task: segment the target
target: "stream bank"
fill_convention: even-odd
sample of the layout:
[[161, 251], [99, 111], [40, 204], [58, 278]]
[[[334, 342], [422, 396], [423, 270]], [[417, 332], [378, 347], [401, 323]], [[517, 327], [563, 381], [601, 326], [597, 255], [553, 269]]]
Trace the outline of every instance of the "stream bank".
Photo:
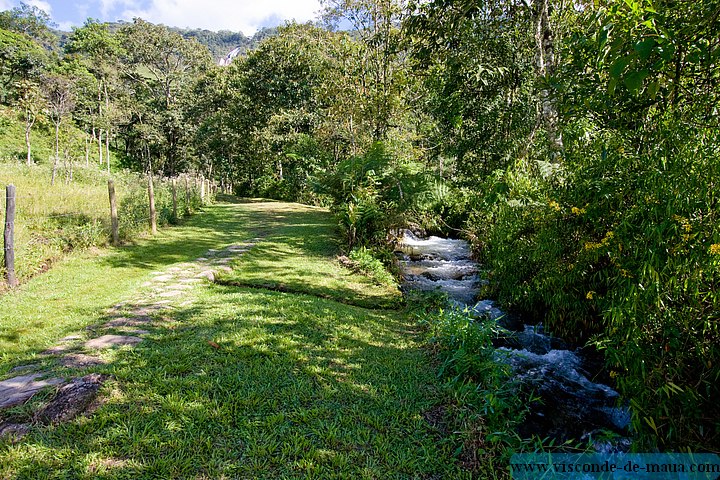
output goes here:
[[527, 416], [517, 432], [526, 439], [535, 436], [554, 439], [558, 442], [574, 441], [589, 441], [598, 452], [627, 451], [630, 445], [629, 434], [630, 412], [622, 406], [619, 394], [610, 386], [593, 380], [598, 376], [597, 359], [585, 349], [570, 347], [561, 339], [546, 335], [541, 325], [508, 315], [496, 306], [492, 300], [477, 298], [480, 288], [486, 281], [481, 278], [478, 265], [473, 259], [470, 244], [464, 240], [435, 237], [421, 238], [405, 230], [396, 253], [399, 259], [404, 290], [439, 291], [447, 295], [451, 305], [478, 319], [487, 318], [496, 321], [502, 332], [493, 342], [495, 361], [509, 366], [512, 373], [510, 379], [519, 393], [530, 399]]

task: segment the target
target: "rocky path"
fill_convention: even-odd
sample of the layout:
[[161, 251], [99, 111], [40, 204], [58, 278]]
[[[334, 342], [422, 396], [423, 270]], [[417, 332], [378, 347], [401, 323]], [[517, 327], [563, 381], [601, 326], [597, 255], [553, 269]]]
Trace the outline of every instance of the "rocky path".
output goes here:
[[[64, 337], [40, 355], [53, 359], [52, 367], [42, 370], [37, 363], [17, 367], [12, 371], [18, 375], [0, 382], [0, 410], [23, 404], [47, 388], [56, 388], [55, 394], [52, 399], [35, 412], [31, 422], [9, 420], [0, 425], [0, 437], [8, 436], [18, 440], [28, 432], [33, 424], [46, 424], [67, 421], [82, 413], [91, 409], [100, 388], [108, 376], [95, 373], [82, 375], [89, 368], [104, 364], [103, 350], [121, 346], [133, 346], [142, 342], [145, 336], [159, 333], [172, 319], [174, 309], [191, 307], [197, 297], [193, 292], [204, 282], [213, 281], [218, 272], [231, 270], [230, 263], [253, 247], [261, 239], [255, 238], [245, 243], [228, 246], [220, 250], [210, 249], [203, 256], [192, 261], [173, 265], [165, 270], [152, 273], [153, 278], [142, 285], [136, 297], [114, 305], [98, 323], [87, 327], [85, 331]], [[59, 375], [55, 370], [73, 371], [76, 375]]]

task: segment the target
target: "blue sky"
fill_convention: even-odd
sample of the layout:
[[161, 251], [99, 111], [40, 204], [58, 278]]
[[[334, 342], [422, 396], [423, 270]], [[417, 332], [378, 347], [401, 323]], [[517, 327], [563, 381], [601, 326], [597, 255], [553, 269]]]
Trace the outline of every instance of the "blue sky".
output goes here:
[[[292, 19], [303, 21], [314, 20], [320, 8], [319, 0], [25, 0], [25, 3], [39, 7], [51, 15], [52, 19], [62, 30], [69, 30], [73, 26], [81, 26], [88, 16], [102, 21], [131, 20], [136, 16], [152, 22], [179, 27], [204, 28], [211, 30], [224, 30], [241, 31], [248, 36], [263, 26], [274, 26]], [[0, 11], [20, 5], [20, 0], [0, 0]]]

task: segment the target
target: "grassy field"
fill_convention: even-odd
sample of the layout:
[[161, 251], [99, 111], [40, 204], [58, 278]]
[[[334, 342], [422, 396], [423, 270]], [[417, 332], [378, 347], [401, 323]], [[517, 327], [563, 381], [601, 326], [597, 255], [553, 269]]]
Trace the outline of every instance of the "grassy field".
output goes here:
[[[16, 275], [22, 282], [47, 269], [66, 253], [75, 250], [107, 245], [110, 238], [110, 211], [108, 195], [108, 178], [114, 179], [117, 198], [121, 240], [128, 241], [147, 231], [149, 217], [146, 180], [133, 173], [117, 171], [110, 175], [93, 165], [87, 168], [83, 165], [75, 166], [72, 182], [64, 174], [58, 177], [55, 185], [50, 186], [51, 166], [47, 164], [28, 166], [15, 163], [0, 163], [0, 219], [5, 217], [5, 185], [13, 184], [16, 188], [15, 254], [16, 258]], [[156, 178], [155, 183], [156, 205], [159, 225], [168, 224], [172, 219], [172, 200], [169, 184]], [[187, 209], [194, 210], [200, 205], [199, 192], [193, 188], [190, 197], [190, 203], [186, 205], [184, 187], [181, 181], [178, 202], [179, 214], [183, 214]], [[0, 267], [0, 292], [4, 286], [4, 270]], [[0, 252], [0, 264], [2, 265], [4, 252]]]
[[[453, 455], [456, 446], [446, 439], [437, 422], [428, 420], [445, 399], [430, 358], [412, 321], [401, 311], [387, 309], [399, 303], [399, 292], [342, 269], [337, 263], [331, 216], [324, 210], [284, 203], [254, 202], [216, 204], [180, 227], [164, 230], [158, 237], [119, 249], [75, 255], [0, 300], [0, 375], [6, 378], [11, 367], [37, 360], [39, 352], [61, 337], [95, 323], [113, 303], [139, 296], [150, 274], [199, 257], [207, 250], [260, 237], [256, 246], [233, 263], [233, 271], [220, 279], [225, 285], [207, 283], [196, 286], [182, 297], [195, 300], [190, 307], [176, 306], [166, 320], [152, 328], [146, 340], [134, 348], [111, 349], [102, 354], [107, 364], [87, 370], [113, 375], [103, 388], [100, 407], [92, 414], [63, 425], [37, 427], [19, 444], [0, 443], [0, 478], [472, 478], [470, 473], [461, 469]], [[50, 393], [3, 414], [27, 417]], [[49, 360], [40, 360], [58, 375], [70, 374]]]

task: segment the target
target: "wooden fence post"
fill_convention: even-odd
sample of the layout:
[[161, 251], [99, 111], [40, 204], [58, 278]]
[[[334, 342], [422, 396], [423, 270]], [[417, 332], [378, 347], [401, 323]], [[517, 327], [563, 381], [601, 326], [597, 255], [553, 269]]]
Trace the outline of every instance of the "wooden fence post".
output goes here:
[[114, 180], [108, 180], [108, 188], [110, 204], [111, 214], [112, 243], [112, 245], [117, 246], [119, 243], [119, 224], [118, 219]]
[[184, 178], [185, 178], [185, 202], [186, 200], [185, 214], [188, 215], [190, 214], [190, 204], [191, 206], [190, 199], [189, 179], [187, 173]]
[[148, 191], [149, 199], [150, 221], [150, 225], [152, 234], [155, 235], [157, 232], [157, 222], [155, 205], [154, 190], [153, 185], [152, 174], [150, 171], [148, 174]]
[[6, 207], [4, 237], [4, 255], [7, 279], [7, 282], [10, 288], [16, 287], [18, 283], [15, 273], [14, 229], [16, 200], [16, 189], [14, 185], [8, 185], [6, 188]]
[[177, 211], [177, 182], [175, 177], [173, 177], [171, 181], [172, 183], [172, 217], [174, 222], [178, 220]]
[[206, 192], [205, 187], [205, 181], [203, 177], [201, 177], [200, 180], [200, 191], [201, 203], [204, 204], [205, 202], [205, 196]]

